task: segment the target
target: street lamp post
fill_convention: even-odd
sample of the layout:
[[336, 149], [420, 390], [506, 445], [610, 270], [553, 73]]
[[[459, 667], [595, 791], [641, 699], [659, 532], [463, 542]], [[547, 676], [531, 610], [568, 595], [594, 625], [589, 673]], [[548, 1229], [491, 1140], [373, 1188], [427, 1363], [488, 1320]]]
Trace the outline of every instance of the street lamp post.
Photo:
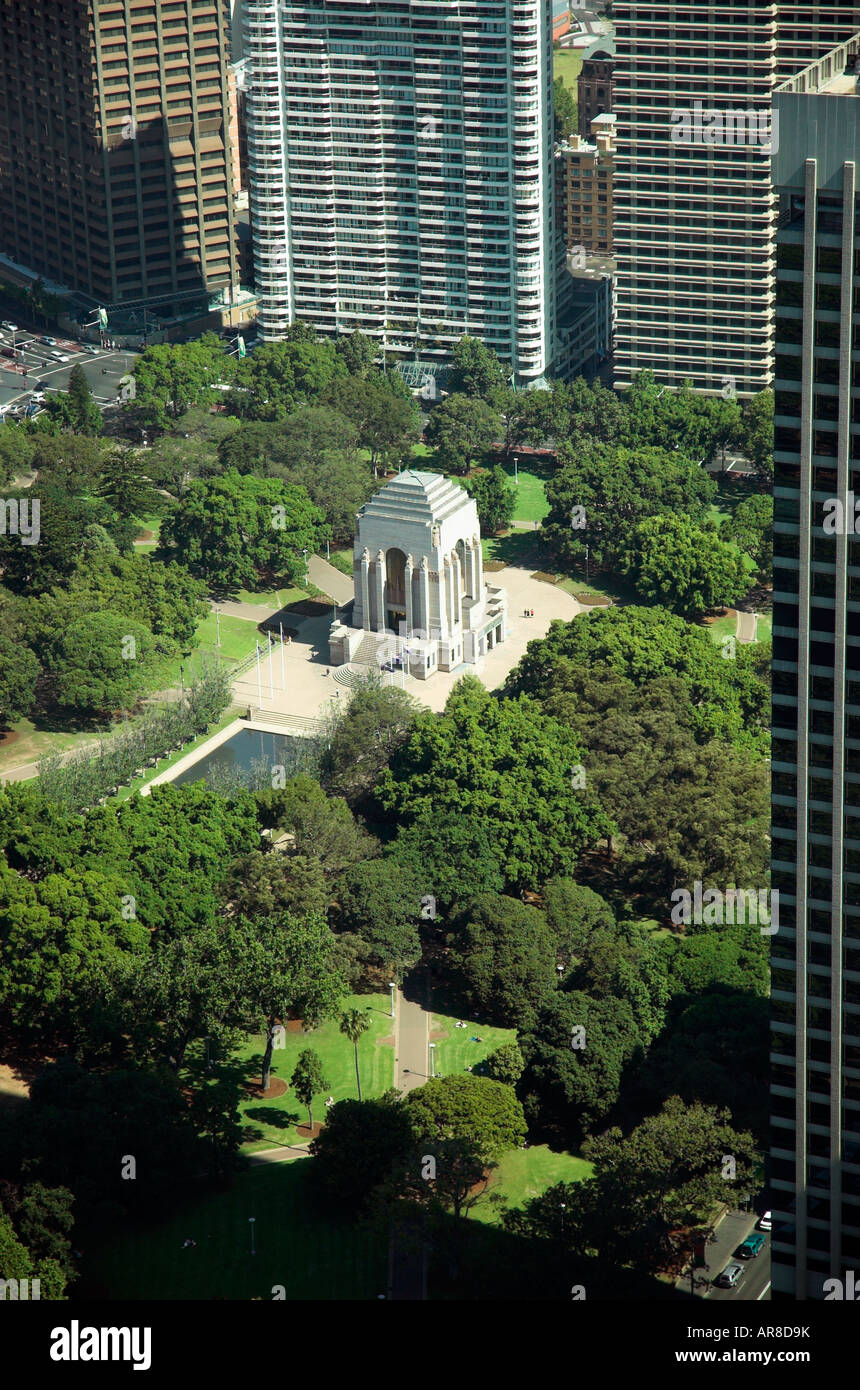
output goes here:
[[255, 1242], [254, 1238], [255, 1228], [255, 1218], [249, 1218], [249, 1222], [251, 1229], [251, 1256], [255, 1255]]
[[395, 1014], [395, 994], [396, 984], [392, 981], [389, 986], [391, 994], [390, 997], [390, 1017], [394, 1020]]

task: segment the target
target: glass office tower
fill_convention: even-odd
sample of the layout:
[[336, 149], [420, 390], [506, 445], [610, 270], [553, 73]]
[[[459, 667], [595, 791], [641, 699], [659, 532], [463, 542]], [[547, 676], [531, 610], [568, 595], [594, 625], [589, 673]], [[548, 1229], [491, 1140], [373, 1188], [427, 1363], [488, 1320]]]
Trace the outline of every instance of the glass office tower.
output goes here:
[[860, 157], [860, 91], [854, 69], [860, 36], [781, 85], [774, 96], [780, 131], [773, 176], [781, 207], [777, 249], [773, 757], [773, 886], [780, 891], [780, 930], [773, 938], [771, 1187], [774, 1207], [773, 1294], [802, 1299], [834, 1296], [829, 1280], [844, 1280], [849, 1269], [860, 1270], [860, 545], [853, 529], [854, 495], [860, 496], [860, 235], [857, 170]]

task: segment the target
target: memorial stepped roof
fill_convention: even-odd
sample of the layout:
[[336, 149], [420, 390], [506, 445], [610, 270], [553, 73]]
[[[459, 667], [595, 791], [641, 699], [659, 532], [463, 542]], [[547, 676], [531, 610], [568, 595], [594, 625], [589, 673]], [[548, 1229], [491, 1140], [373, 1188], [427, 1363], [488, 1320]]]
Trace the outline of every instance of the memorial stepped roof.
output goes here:
[[442, 522], [472, 500], [464, 489], [443, 475], [415, 470], [406, 470], [390, 481], [365, 504], [358, 515], [382, 519], [417, 521], [430, 525]]

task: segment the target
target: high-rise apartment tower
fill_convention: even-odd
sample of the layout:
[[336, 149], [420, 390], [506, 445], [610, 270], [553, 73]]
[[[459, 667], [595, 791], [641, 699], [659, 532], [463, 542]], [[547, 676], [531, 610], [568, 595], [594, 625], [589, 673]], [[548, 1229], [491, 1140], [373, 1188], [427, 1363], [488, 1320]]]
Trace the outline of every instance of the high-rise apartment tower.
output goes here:
[[552, 135], [552, 0], [247, 0], [243, 48], [249, 65], [248, 141], [255, 270], [261, 336], [275, 339], [297, 318], [333, 335], [358, 327], [394, 350], [443, 357], [465, 332], [480, 337], [506, 360], [520, 383], [538, 380], [552, 368], [556, 347], [556, 286], [565, 262], [554, 215]]

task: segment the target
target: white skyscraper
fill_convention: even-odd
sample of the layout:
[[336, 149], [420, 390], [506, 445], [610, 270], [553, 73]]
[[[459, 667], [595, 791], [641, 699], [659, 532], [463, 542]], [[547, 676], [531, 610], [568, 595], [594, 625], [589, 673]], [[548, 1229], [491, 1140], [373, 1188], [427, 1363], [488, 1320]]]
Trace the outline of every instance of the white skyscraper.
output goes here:
[[247, 0], [244, 13], [244, 50], [249, 69], [248, 129], [250, 201], [261, 335], [271, 341], [298, 318], [327, 333], [347, 333], [357, 327], [393, 350], [443, 357], [465, 332], [481, 338], [510, 363], [520, 383], [538, 380], [552, 368], [556, 353], [556, 300], [560, 239], [555, 223], [552, 156], [552, 0]]

